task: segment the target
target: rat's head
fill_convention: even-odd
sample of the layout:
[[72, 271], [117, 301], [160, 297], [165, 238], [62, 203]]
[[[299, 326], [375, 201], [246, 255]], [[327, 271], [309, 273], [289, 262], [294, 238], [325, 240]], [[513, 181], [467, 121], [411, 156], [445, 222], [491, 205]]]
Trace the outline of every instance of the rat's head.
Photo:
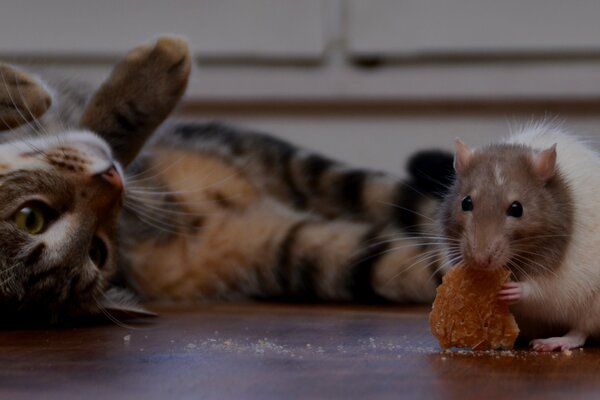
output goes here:
[[473, 150], [457, 139], [455, 159], [456, 180], [443, 204], [441, 212], [442, 231], [447, 238], [448, 256], [454, 261], [462, 260], [469, 265], [480, 268], [510, 267], [516, 274], [529, 274], [546, 271], [558, 264], [566, 246], [572, 218], [573, 208], [568, 189], [556, 165], [557, 149], [555, 145], [545, 149], [533, 149], [523, 145], [499, 144]]
[[0, 145], [0, 256], [0, 303], [5, 314], [14, 312], [49, 316], [55, 313], [81, 314], [99, 307], [109, 279], [116, 269], [116, 232], [123, 188], [121, 166], [112, 156], [112, 151], [105, 141], [88, 131], [68, 131], [46, 137], [6, 142]]

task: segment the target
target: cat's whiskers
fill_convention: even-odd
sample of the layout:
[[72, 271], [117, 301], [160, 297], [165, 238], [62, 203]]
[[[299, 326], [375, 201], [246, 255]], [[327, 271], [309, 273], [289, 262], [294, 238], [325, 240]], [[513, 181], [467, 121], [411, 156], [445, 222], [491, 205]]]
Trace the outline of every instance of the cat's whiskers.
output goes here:
[[[168, 171], [174, 167], [180, 162], [186, 158], [186, 155], [181, 155], [171, 162], [169, 164], [166, 168], [162, 168], [165, 161], [155, 164], [140, 173], [129, 176], [126, 178], [128, 183], [138, 184], [155, 178], [161, 176], [165, 176]], [[202, 180], [208, 177], [220, 167], [214, 166], [209, 169], [203, 170], [201, 176], [194, 174], [187, 176], [186, 179], [177, 181], [177, 185], [184, 186], [191, 180]], [[250, 162], [243, 162], [238, 167], [238, 171], [231, 175], [236, 176], [242, 174], [239, 171], [243, 170]], [[158, 170], [158, 172], [150, 176], [138, 179], [136, 177], [149, 172], [154, 169]]]
[[24, 123], [26, 123], [29, 128], [34, 132], [40, 133], [36, 130], [36, 129], [25, 116], [21, 111], [20, 107], [18, 107], [12, 95], [2, 69], [0, 69], [0, 78], [1, 78], [9, 98], [9, 99], [14, 107], [14, 108]]
[[163, 160], [152, 164], [150, 167], [143, 169], [143, 171], [130, 175], [126, 175], [126, 180], [128, 184], [132, 184], [144, 182], [154, 179], [164, 174], [181, 162], [186, 156], [182, 155], [174, 160], [175, 161], [170, 161], [166, 167], [164, 167], [168, 160]]
[[170, 191], [157, 191], [147, 190], [139, 188], [133, 188], [127, 190], [132, 190], [137, 193], [142, 193], [146, 195], [150, 195], [163, 196], [167, 194], [171, 195], [184, 194], [189, 194], [194, 193], [201, 192], [214, 187], [224, 184], [234, 178], [239, 176], [240, 172], [235, 172], [217, 181], [211, 183], [207, 185], [201, 186], [195, 188]]
[[[127, 203], [133, 207], [139, 206], [148, 211], [155, 211], [162, 214], [163, 213], [175, 215], [188, 216], [201, 216], [214, 215], [214, 212], [206, 212], [202, 213], [198, 212], [184, 211], [172, 210], [168, 208], [155, 206], [142, 201], [137, 202], [133, 199], [133, 203]], [[127, 199], [126, 201], [132, 201], [132, 199]], [[179, 205], [179, 203], [170, 203], [175, 204]]]
[[[183, 191], [171, 191], [165, 190], [161, 191], [155, 190], [149, 191], [128, 187], [125, 193], [124, 200], [126, 202], [148, 206], [148, 207], [160, 211], [169, 209], [164, 206], [176, 205], [174, 206], [186, 206], [192, 208], [205, 204], [209, 204], [214, 203], [214, 200], [206, 198], [196, 199], [194, 198], [190, 199], [185, 196], [175, 196], [173, 195], [188, 194]], [[222, 197], [223, 200], [230, 200], [240, 198], [244, 195], [241, 193], [234, 193], [227, 196]], [[201, 188], [191, 189], [189, 193], [194, 193], [207, 188], [203, 187]]]
[[[214, 203], [214, 200], [208, 199], [189, 199], [182, 197], [175, 198], [167, 195], [163, 198], [158, 198], [154, 197], [146, 198], [144, 194], [140, 195], [133, 192], [133, 195], [126, 196], [124, 201], [132, 201], [140, 203], [154, 205], [160, 207], [160, 206], [181, 205], [181, 206], [193, 208], [200, 205]], [[237, 193], [226, 196], [221, 198], [228, 201], [243, 198], [242, 193]]]
[[[21, 130], [19, 138], [19, 142], [22, 142], [33, 150], [33, 152], [38, 154], [45, 155], [45, 153], [30, 142], [30, 139], [35, 139], [35, 131], [31, 135], [29, 132]], [[18, 144], [13, 140], [7, 142], [7, 144], [19, 149]], [[7, 125], [4, 118], [0, 116], [0, 121], [5, 125]], [[11, 133], [13, 133], [18, 129], [10, 129]]]
[[195, 227], [194, 225], [182, 223], [174, 224], [170, 221], [168, 222], [161, 219], [153, 214], [138, 208], [132, 208], [129, 204], [126, 209], [130, 211], [142, 222], [161, 231], [180, 236], [195, 237], [197, 236], [188, 232], [191, 231], [200, 231], [202, 227]]
[[134, 204], [128, 203], [125, 208], [130, 211], [133, 211], [134, 213], [149, 217], [156, 221], [160, 221], [162, 223], [171, 227], [188, 228], [188, 225], [182, 222], [176, 221], [180, 224], [176, 224], [171, 221], [167, 222], [159, 218], [168, 212], [170, 210], [163, 210], [159, 213], [152, 211], [154, 210], [149, 210], [141, 204]]
[[[57, 113], [57, 115], [56, 122], [59, 124], [60, 130], [65, 131], [67, 130], [67, 127], [63, 121], [64, 116], [60, 109], [59, 109]], [[59, 85], [63, 87], [60, 88], [61, 91], [65, 90], [66, 87], [68, 91], [69, 84], [67, 83], [70, 82], [70, 78], [66, 78], [65, 82], [64, 82]]]
[[[0, 276], [5, 274], [10, 273], [15, 269], [22, 265], [18, 263], [16, 263], [16, 264], [6, 269], [0, 271]], [[14, 282], [15, 277], [16, 276], [12, 275], [7, 278], [1, 281], [0, 282], [0, 287], [4, 287], [5, 285], [10, 284], [13, 280]], [[7, 287], [10, 288], [10, 285]]]
[[47, 135], [49, 134], [47, 129], [41, 124], [39, 123], [38, 118], [35, 117], [23, 95], [19, 82], [17, 80], [16, 84], [17, 92], [18, 92], [23, 104], [24, 104], [26, 110], [31, 117], [31, 123], [34, 124], [37, 129], [37, 132], [40, 132]]
[[[121, 321], [116, 317], [111, 314], [109, 310], [96, 299], [94, 298], [95, 303], [98, 308], [106, 317], [108, 319], [116, 325], [122, 328], [133, 330], [138, 328], [131, 325], [125, 323]], [[103, 295], [109, 302], [109, 299], [103, 294]]]

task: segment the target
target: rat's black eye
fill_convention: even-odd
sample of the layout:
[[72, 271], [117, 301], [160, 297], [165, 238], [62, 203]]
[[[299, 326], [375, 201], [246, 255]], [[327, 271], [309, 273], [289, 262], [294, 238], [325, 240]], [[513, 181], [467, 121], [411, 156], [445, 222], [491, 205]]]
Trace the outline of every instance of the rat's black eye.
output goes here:
[[523, 214], [523, 208], [520, 202], [516, 201], [514, 201], [510, 206], [507, 211], [507, 215], [516, 218], [520, 218]]
[[465, 196], [467, 197], [463, 198], [461, 205], [463, 211], [472, 211], [473, 209], [473, 202], [470, 196]]

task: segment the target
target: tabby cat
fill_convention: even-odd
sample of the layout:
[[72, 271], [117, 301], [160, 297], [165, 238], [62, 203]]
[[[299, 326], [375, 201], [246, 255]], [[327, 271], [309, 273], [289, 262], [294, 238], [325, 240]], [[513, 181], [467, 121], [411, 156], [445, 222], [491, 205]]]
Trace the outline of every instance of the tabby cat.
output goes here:
[[0, 66], [0, 120], [5, 131], [0, 141], [0, 306], [7, 316], [53, 322], [81, 316], [125, 310], [143, 312], [129, 299], [128, 290], [145, 300], [200, 301], [268, 298], [305, 301], [422, 302], [433, 299], [441, 260], [430, 216], [438, 203], [436, 193], [448, 183], [452, 160], [440, 154], [422, 154], [410, 163], [411, 176], [406, 183], [384, 173], [356, 169], [266, 135], [233, 128], [226, 125], [172, 120], [161, 125], [185, 90], [192, 63], [185, 40], [167, 36], [130, 52], [95, 93], [63, 83], [42, 83], [34, 76], [7, 65]]

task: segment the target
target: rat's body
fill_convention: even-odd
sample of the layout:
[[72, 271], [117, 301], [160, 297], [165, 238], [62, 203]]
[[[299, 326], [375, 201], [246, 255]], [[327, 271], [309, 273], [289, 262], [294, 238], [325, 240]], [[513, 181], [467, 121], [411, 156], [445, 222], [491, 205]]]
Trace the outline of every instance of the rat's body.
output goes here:
[[511, 303], [523, 335], [532, 338], [555, 336], [547, 339], [536, 339], [532, 342], [534, 349], [543, 351], [560, 350], [582, 346], [589, 336], [600, 337], [600, 156], [579, 139], [561, 132], [558, 128], [541, 125], [527, 129], [503, 142], [473, 151], [458, 141], [455, 162], [457, 179], [442, 207], [441, 220], [451, 257], [464, 259], [467, 263], [482, 268], [510, 267], [516, 281], [505, 285], [499, 296], [501, 300]]

